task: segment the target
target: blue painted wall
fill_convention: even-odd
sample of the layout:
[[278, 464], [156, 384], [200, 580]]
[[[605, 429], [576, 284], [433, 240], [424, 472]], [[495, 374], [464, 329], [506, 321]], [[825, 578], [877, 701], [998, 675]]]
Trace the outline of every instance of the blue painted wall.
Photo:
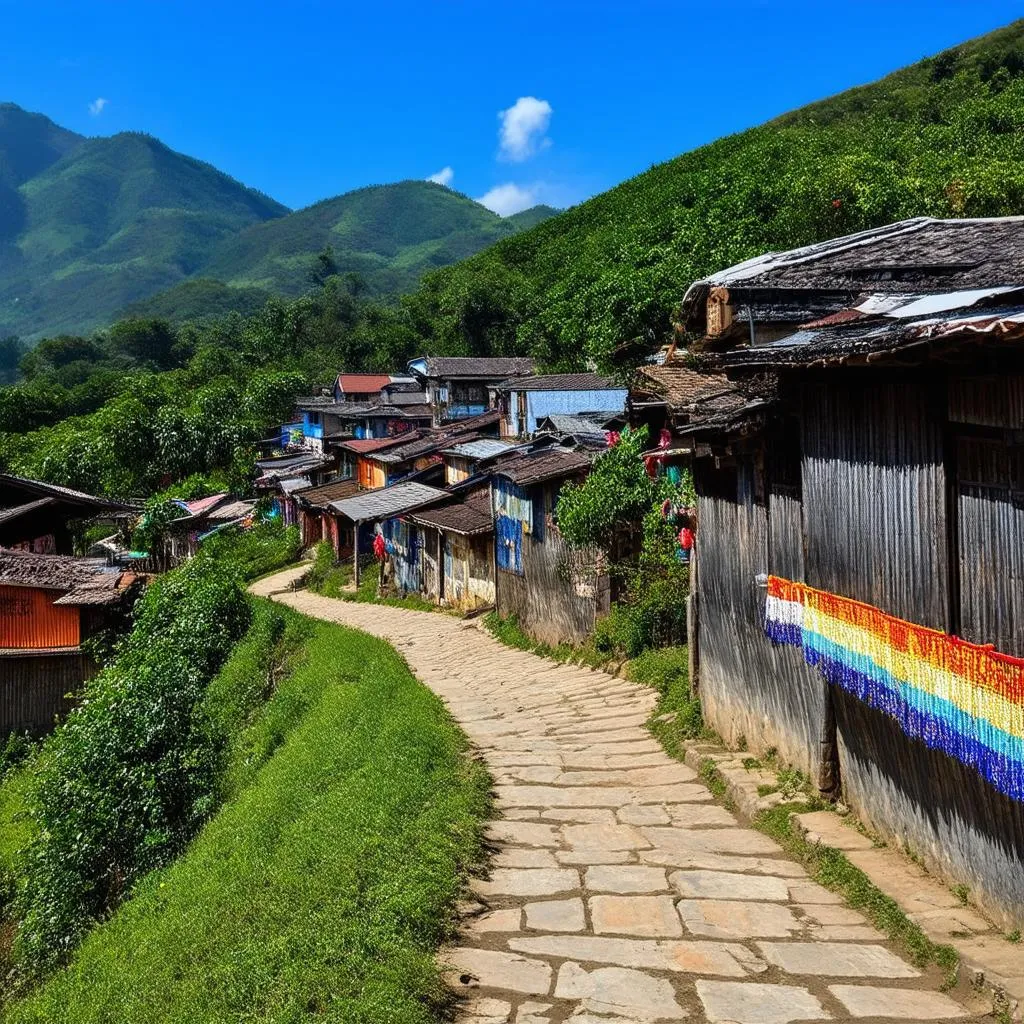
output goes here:
[[303, 433], [305, 437], [322, 439], [323, 435], [323, 427], [322, 422], [315, 424], [312, 420], [313, 413], [309, 411], [303, 411]]
[[627, 388], [608, 390], [582, 391], [526, 391], [526, 424], [520, 423], [517, 396], [513, 390], [509, 395], [510, 416], [513, 432], [518, 436], [535, 433], [538, 422], [547, 416], [561, 414], [577, 414], [585, 412], [603, 412], [611, 415], [622, 412], [625, 407]]

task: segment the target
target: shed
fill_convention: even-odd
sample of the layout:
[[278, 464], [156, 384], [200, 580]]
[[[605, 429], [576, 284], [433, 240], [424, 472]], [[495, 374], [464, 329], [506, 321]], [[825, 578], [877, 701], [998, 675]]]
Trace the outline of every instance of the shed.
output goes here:
[[409, 519], [423, 530], [422, 557], [422, 593], [436, 602], [465, 610], [473, 610], [495, 605], [494, 535], [489, 486], [484, 482], [452, 503], [413, 513]]
[[343, 557], [350, 552], [353, 558], [355, 582], [359, 583], [360, 573], [359, 555], [371, 551], [375, 525], [446, 499], [448, 492], [414, 481], [405, 481], [377, 490], [365, 492], [346, 498], [329, 502], [330, 512], [336, 520], [339, 539], [338, 557]]
[[101, 629], [122, 627], [125, 607], [142, 582], [134, 573], [108, 570], [104, 561], [0, 549], [0, 735], [23, 730], [38, 732], [52, 727], [55, 716], [66, 713], [74, 703], [73, 695], [97, 670], [97, 664], [81, 643]]
[[336, 521], [330, 513], [330, 502], [356, 495], [360, 489], [359, 483], [353, 479], [334, 480], [315, 487], [305, 488], [294, 493], [299, 513], [300, 538], [303, 547], [309, 547], [321, 540], [328, 540], [338, 558], [338, 538]]

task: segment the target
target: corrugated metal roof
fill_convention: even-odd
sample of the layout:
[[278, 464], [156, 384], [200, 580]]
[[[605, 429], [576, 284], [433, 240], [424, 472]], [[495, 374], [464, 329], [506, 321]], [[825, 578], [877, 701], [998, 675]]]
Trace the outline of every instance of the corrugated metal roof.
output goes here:
[[353, 521], [376, 521], [386, 519], [451, 496], [446, 491], [413, 481], [405, 481], [382, 489], [367, 491], [353, 497], [331, 502], [329, 507], [335, 512]]
[[0, 585], [63, 591], [68, 592], [53, 603], [65, 605], [80, 604], [103, 604], [118, 600], [121, 595], [120, 582], [125, 574], [120, 570], [109, 572], [104, 560], [84, 559], [67, 556], [44, 555], [12, 550], [0, 550]]
[[441, 454], [458, 456], [471, 459], [485, 459], [501, 455], [516, 446], [510, 442], [494, 438], [480, 438], [475, 440], [459, 443], [443, 450]]
[[222, 502], [228, 499], [229, 495], [225, 492], [187, 502], [185, 503], [188, 510], [193, 516], [198, 516], [212, 509]]
[[308, 487], [312, 484], [308, 477], [302, 476], [300, 477], [294, 477], [280, 480], [279, 485], [281, 489], [285, 494], [290, 495], [294, 492]]
[[1015, 291], [1024, 291], [1024, 287], [1018, 285], [984, 289], [971, 289], [920, 296], [907, 303], [886, 311], [885, 316], [900, 319], [924, 317], [944, 312], [967, 309], [984, 300]]

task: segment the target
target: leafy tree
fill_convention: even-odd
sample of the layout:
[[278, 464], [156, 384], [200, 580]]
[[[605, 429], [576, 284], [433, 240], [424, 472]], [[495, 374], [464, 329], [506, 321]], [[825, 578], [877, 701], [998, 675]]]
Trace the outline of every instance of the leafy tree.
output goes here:
[[326, 245], [317, 255], [309, 273], [309, 282], [316, 287], [322, 287], [330, 277], [338, 276], [339, 269], [332, 246]]
[[111, 351], [129, 358], [139, 364], [148, 364], [160, 369], [169, 369], [178, 364], [178, 357], [174, 351], [178, 338], [171, 324], [165, 320], [142, 318], [132, 318], [117, 322], [108, 330], [107, 338]]

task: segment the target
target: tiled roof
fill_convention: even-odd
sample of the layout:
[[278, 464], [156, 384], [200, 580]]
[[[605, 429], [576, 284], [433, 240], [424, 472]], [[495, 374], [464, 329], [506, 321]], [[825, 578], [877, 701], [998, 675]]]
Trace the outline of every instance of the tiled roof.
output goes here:
[[670, 364], [642, 366], [637, 369], [634, 390], [650, 391], [662, 397], [675, 410], [687, 407], [721, 393], [732, 392], [736, 388], [724, 375], [702, 372], [683, 366]]
[[444, 378], [462, 377], [503, 379], [517, 375], [533, 373], [535, 363], [532, 358], [516, 357], [461, 357], [427, 356], [410, 362], [409, 367], [413, 373], [419, 365], [425, 369], [424, 376]]
[[493, 469], [493, 474], [504, 477], [521, 486], [527, 486], [553, 479], [584, 474], [591, 468], [591, 459], [585, 454], [563, 448], [550, 448], [531, 453], [514, 455], [500, 461]]
[[[119, 600], [123, 590], [122, 577], [131, 575], [120, 571], [108, 572], [103, 561], [74, 558], [69, 556], [44, 555], [12, 550], [0, 549], [0, 585], [28, 587], [68, 592], [53, 603], [65, 605], [90, 604], [105, 604]], [[125, 581], [125, 586], [135, 579]]]
[[368, 393], [379, 392], [382, 388], [391, 383], [391, 375], [383, 374], [342, 373], [337, 377], [336, 387], [344, 393]]
[[498, 389], [520, 391], [579, 391], [626, 390], [625, 385], [591, 372], [532, 376], [507, 380], [498, 385]]
[[411, 431], [398, 437], [367, 439], [359, 439], [345, 440], [337, 442], [337, 447], [359, 454], [369, 454], [402, 444], [409, 443], [412, 439], [421, 436], [415, 431]]
[[448, 492], [418, 482], [406, 481], [376, 490], [363, 492], [353, 497], [331, 502], [329, 506], [333, 511], [353, 521], [380, 521], [449, 497]]
[[683, 300], [683, 317], [692, 330], [703, 318], [702, 304], [713, 286], [740, 291], [827, 291], [857, 294], [865, 292], [924, 293], [1006, 285], [1024, 280], [1024, 217], [941, 219], [918, 217], [783, 252], [767, 253], [719, 271], [691, 285]]

